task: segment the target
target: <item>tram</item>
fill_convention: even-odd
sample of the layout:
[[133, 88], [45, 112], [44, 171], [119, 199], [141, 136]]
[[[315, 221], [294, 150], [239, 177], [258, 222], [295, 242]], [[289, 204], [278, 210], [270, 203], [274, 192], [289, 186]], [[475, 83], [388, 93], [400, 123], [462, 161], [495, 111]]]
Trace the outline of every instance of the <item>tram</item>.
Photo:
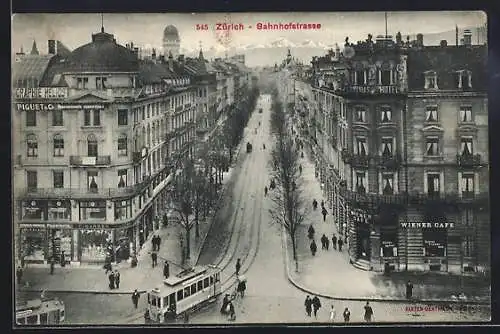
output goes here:
[[55, 298], [44, 298], [27, 301], [26, 303], [20, 305], [16, 305], [16, 325], [55, 325], [63, 323], [65, 319], [65, 307], [64, 302]]
[[163, 280], [164, 286], [151, 290], [147, 295], [147, 308], [145, 318], [151, 322], [156, 323], [161, 323], [173, 319], [187, 311], [195, 309], [207, 303], [214, 302], [221, 293], [221, 288], [220, 275], [221, 269], [215, 266], [196, 266], [180, 273], [175, 276]]

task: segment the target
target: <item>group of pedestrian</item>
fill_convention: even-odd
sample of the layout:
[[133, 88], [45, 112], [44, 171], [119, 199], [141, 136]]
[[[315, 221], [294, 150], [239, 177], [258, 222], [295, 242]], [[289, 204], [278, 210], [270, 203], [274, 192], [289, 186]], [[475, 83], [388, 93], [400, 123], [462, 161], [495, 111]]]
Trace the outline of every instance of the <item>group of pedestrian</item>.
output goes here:
[[[313, 313], [316, 320], [317, 318], [318, 312], [322, 305], [320, 300], [317, 295], [312, 298], [308, 295], [305, 300], [304, 306], [305, 305], [306, 314], [309, 318]], [[373, 310], [368, 301], [367, 301], [364, 307], [364, 313], [363, 318], [365, 322], [370, 322], [374, 320], [374, 314]], [[329, 319], [331, 322], [335, 322], [337, 314], [337, 312], [333, 304], [331, 306], [329, 313]], [[350, 322], [350, 318], [351, 312], [348, 307], [345, 307], [342, 316], [345, 323]]]
[[220, 312], [220, 313], [224, 315], [228, 315], [229, 316], [228, 320], [233, 321], [236, 319], [235, 310], [234, 306], [232, 302], [229, 294], [225, 294]]
[[154, 235], [152, 238], [152, 245], [153, 251], [159, 251], [160, 249], [161, 241], [161, 237], [158, 235]]
[[120, 274], [117, 269], [116, 271], [111, 271], [109, 275], [108, 276], [109, 283], [109, 287], [111, 290], [115, 289], [119, 289], [120, 283]]
[[153, 268], [157, 266], [157, 260], [158, 256], [155, 250], [151, 252], [152, 266]]
[[[314, 232], [311, 233], [311, 229], [314, 230], [312, 226], [310, 226], [309, 231], [309, 238], [313, 240], [311, 241], [310, 246], [310, 250], [312, 255], [315, 256], [315, 255], [317, 251], [317, 246], [313, 237]], [[337, 245], [338, 247], [339, 252], [342, 252], [343, 243], [344, 243], [342, 239], [340, 238], [337, 239], [335, 233], [332, 237], [332, 244], [334, 249], [337, 249]], [[322, 246], [322, 250], [329, 250], [329, 247], [330, 243], [328, 238], [324, 233], [320, 239]]]

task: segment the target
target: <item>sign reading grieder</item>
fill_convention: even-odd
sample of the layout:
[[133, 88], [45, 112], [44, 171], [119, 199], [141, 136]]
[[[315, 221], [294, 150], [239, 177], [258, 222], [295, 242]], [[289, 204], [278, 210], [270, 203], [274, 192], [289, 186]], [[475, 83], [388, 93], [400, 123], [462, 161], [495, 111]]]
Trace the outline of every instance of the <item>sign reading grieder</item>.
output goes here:
[[38, 87], [36, 88], [19, 88], [15, 89], [15, 98], [18, 99], [64, 99], [68, 97], [68, 89], [59, 87]]
[[67, 104], [45, 103], [16, 103], [17, 109], [19, 111], [40, 111], [63, 110], [87, 110], [104, 109], [105, 106], [102, 104]]

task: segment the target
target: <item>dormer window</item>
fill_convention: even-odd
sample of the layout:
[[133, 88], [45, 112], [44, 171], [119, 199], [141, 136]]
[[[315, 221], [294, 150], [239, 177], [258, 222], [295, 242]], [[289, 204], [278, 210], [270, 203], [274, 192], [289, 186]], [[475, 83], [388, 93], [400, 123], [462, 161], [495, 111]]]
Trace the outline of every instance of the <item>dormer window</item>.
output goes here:
[[425, 121], [428, 122], [438, 122], [438, 110], [437, 106], [427, 106], [426, 109]]
[[107, 78], [103, 77], [97, 77], [96, 80], [96, 89], [101, 90], [108, 88], [106, 86], [106, 84]]
[[457, 72], [457, 80], [458, 80], [457, 84], [457, 88], [459, 89], [463, 89], [472, 88], [471, 81], [471, 71], [467, 70], [462, 70]]
[[429, 71], [424, 73], [425, 77], [425, 89], [436, 89], [438, 88], [437, 83], [437, 75], [435, 71]]
[[460, 116], [459, 122], [462, 123], [468, 123], [472, 122], [472, 107], [470, 106], [462, 106], [460, 107], [460, 111], [459, 118]]
[[77, 89], [87, 89], [88, 85], [88, 78], [86, 77], [78, 77], [76, 81], [77, 81]]
[[366, 71], [364, 70], [356, 70], [354, 73], [355, 77], [354, 80], [356, 85], [365, 85], [366, 83]]
[[357, 107], [355, 110], [355, 121], [358, 122], [365, 123], [366, 121], [366, 111], [365, 109], [361, 107]]
[[389, 122], [393, 121], [392, 120], [392, 111], [390, 107], [383, 107], [380, 112], [381, 120], [382, 123]]

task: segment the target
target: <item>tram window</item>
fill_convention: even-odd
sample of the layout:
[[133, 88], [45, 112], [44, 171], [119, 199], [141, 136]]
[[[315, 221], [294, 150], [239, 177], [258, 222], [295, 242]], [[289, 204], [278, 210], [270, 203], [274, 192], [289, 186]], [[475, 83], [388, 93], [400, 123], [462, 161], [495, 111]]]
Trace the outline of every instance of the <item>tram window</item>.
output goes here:
[[150, 303], [150, 295], [148, 292], [147, 297], [147, 301], [149, 305]]
[[27, 324], [37, 324], [38, 322], [38, 315], [32, 315], [27, 317]]
[[177, 293], [177, 300], [179, 301], [183, 299], [184, 298], [183, 295], [183, 290], [179, 290]]
[[163, 298], [163, 307], [170, 305], [169, 301], [168, 300], [169, 297], [167, 296]]
[[17, 324], [22, 325], [26, 324], [26, 318], [24, 317], [19, 318], [17, 320]]
[[184, 296], [185, 298], [190, 296], [190, 287], [188, 287], [184, 289]]
[[207, 278], [204, 279], [203, 284], [204, 288], [206, 288], [210, 285], [208, 276]]
[[151, 298], [151, 304], [152, 306], [156, 306], [156, 298], [152, 297], [154, 298]]
[[218, 273], [214, 276], [216, 276], [215, 281], [218, 282], [220, 281], [220, 274]]
[[200, 280], [197, 284], [197, 290], [199, 291], [203, 289], [203, 281]]
[[174, 304], [175, 304], [175, 293], [173, 293], [169, 295], [169, 305]]
[[40, 316], [40, 324], [48, 324], [48, 314], [46, 313], [41, 313]]
[[213, 276], [210, 276], [210, 285], [213, 285], [214, 280]]
[[157, 304], [158, 308], [161, 308], [161, 299], [159, 296], [157, 299]]
[[195, 294], [197, 292], [197, 288], [196, 283], [195, 283], [191, 285], [191, 294]]

